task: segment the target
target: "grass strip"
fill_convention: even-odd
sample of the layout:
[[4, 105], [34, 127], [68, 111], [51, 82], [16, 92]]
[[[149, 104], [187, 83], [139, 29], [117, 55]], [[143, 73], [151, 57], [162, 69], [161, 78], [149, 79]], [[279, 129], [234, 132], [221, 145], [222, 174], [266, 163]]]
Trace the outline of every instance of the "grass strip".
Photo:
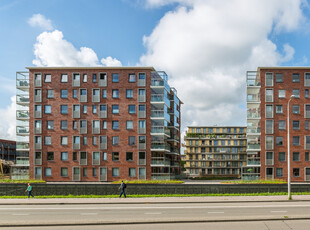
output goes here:
[[41, 180], [18, 180], [4, 179], [0, 179], [0, 183], [46, 183], [45, 181]]
[[[287, 195], [287, 192], [278, 192], [276, 193], [235, 193], [229, 194], [231, 193], [223, 194], [211, 194], [213, 193], [207, 194], [131, 194], [133, 195], [129, 194], [126, 196], [129, 198], [138, 198], [159, 197], [205, 197], [236, 196], [274, 196]], [[117, 195], [74, 195], [68, 194], [70, 195], [53, 195], [37, 196], [34, 197], [38, 198], [48, 199], [59, 198], [117, 198], [119, 197], [118, 193]], [[27, 198], [27, 196], [0, 196], [0, 199], [23, 199]], [[310, 192], [298, 192], [296, 193], [292, 193], [292, 195], [310, 195]]]
[[283, 180], [236, 180], [234, 181], [223, 181], [220, 183], [225, 184], [287, 184], [287, 182]]
[[[184, 181], [178, 180], [123, 180], [126, 184], [180, 184], [184, 183]], [[122, 180], [120, 180], [118, 181], [114, 181], [110, 183], [112, 184], [121, 184]]]

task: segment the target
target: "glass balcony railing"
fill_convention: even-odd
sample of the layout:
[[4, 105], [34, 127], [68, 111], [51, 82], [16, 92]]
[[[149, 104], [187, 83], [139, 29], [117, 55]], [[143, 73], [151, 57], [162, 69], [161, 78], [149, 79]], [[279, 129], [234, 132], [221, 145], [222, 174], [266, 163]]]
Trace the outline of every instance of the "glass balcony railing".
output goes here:
[[29, 149], [29, 143], [17, 142], [16, 147], [16, 149]]
[[248, 167], [249, 166], [256, 165], [260, 165], [260, 158], [255, 158], [257, 159], [248, 159], [247, 162]]
[[16, 102], [19, 103], [29, 103], [29, 95], [17, 95], [16, 98]]
[[163, 126], [158, 126], [160, 127], [151, 127], [151, 133], [155, 134], [153, 133], [161, 134], [165, 134], [169, 136], [170, 136], [170, 130], [167, 128]]
[[151, 165], [167, 166], [170, 166], [171, 162], [168, 160], [158, 160], [152, 159], [151, 161]]
[[247, 149], [258, 149], [256, 150], [260, 149], [260, 144], [248, 144], [247, 147]]
[[247, 118], [260, 118], [260, 113], [257, 111], [251, 112], [247, 111]]
[[162, 150], [166, 150], [170, 151], [170, 146], [166, 144], [154, 143], [151, 144], [151, 149]]
[[164, 102], [164, 95], [162, 94], [155, 94], [151, 95], [151, 102]]
[[157, 80], [151, 80], [151, 86], [164, 86], [164, 80], [159, 80], [155, 79]]
[[247, 133], [250, 134], [259, 134], [261, 132], [260, 127], [253, 127], [249, 128], [248, 126], [247, 131]]
[[29, 119], [29, 111], [16, 111], [16, 114], [17, 118], [24, 119]]
[[19, 134], [29, 134], [29, 127], [25, 127], [17, 126], [16, 129], [16, 133]]
[[166, 113], [162, 110], [155, 110], [151, 111], [151, 117], [158, 118], [164, 118], [165, 114]]
[[247, 97], [247, 102], [260, 102], [260, 96], [256, 94], [248, 94]]

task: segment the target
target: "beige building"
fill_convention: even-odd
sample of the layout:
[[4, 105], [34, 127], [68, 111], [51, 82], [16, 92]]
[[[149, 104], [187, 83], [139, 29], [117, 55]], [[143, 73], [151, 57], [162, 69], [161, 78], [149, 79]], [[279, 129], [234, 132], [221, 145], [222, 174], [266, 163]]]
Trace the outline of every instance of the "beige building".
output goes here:
[[246, 138], [246, 127], [240, 126], [225, 126], [221, 127], [217, 126], [189, 126], [184, 139], [186, 143], [186, 148], [185, 152], [186, 156], [186, 162], [185, 166], [187, 174], [191, 177], [232, 177], [239, 178], [241, 175], [241, 168], [246, 165], [246, 147], [247, 143]]

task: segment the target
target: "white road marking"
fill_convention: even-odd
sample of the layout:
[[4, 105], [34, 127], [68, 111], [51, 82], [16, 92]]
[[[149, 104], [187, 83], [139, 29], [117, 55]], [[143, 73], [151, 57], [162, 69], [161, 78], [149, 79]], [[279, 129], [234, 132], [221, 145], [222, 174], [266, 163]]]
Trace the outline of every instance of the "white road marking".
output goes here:
[[220, 214], [225, 212], [207, 212], [210, 214]]
[[286, 213], [288, 211], [272, 211], [270, 212], [277, 213]]
[[152, 215], [163, 214], [160, 212], [156, 212], [158, 213], [155, 212], [151, 213], [143, 213], [148, 215]]
[[20, 213], [22, 214], [14, 213], [16, 214], [11, 214], [16, 216], [19, 215], [25, 216], [30, 214], [26, 214]]
[[98, 215], [98, 213], [80, 213], [80, 215]]

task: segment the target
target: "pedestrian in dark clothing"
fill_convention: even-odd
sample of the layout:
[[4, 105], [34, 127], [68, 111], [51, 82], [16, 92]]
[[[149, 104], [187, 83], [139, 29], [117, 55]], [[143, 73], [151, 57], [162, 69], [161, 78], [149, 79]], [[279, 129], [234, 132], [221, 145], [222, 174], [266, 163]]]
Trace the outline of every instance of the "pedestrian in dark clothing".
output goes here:
[[25, 192], [28, 192], [28, 200], [31, 195], [34, 199], [35, 198], [32, 194], [32, 185], [31, 187], [30, 183], [28, 183], [28, 186]]
[[126, 192], [125, 194], [126, 185], [123, 181], [122, 179], [122, 182], [119, 188], [120, 191], [121, 189], [121, 192], [119, 197], [120, 197], [124, 194], [125, 199], [126, 197]]

